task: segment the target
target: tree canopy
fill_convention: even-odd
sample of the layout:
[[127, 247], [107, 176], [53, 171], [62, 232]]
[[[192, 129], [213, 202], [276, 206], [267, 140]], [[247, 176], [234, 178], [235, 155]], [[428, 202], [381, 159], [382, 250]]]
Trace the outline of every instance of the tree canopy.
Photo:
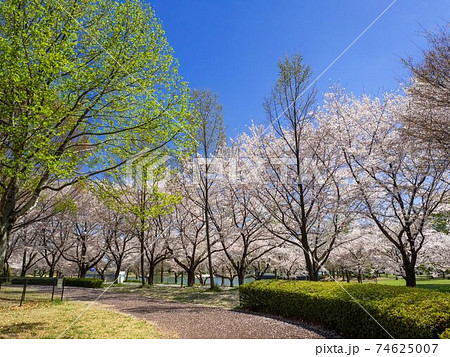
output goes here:
[[0, 260], [3, 260], [6, 241], [13, 223], [33, 206], [42, 192], [47, 189], [55, 190], [84, 178], [94, 176], [122, 165], [145, 146], [147, 154], [172, 142], [176, 145], [185, 144], [190, 125], [188, 118], [188, 89], [178, 72], [178, 65], [160, 22], [151, 8], [138, 1], [111, 2], [106, 0], [26, 1], [5, 0], [0, 3], [0, 221]]

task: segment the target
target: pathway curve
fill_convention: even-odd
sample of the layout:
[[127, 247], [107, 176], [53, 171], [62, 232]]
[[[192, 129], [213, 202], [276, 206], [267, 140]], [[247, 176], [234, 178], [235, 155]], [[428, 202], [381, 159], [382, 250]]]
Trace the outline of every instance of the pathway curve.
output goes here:
[[[302, 323], [295, 323], [275, 318], [234, 310], [229, 310], [201, 305], [154, 299], [134, 294], [107, 292], [96, 302], [108, 306], [120, 312], [134, 316], [138, 318], [145, 319], [157, 326], [163, 333], [180, 338], [233, 339], [265, 339], [318, 338], [336, 338], [336, 334]], [[99, 289], [71, 288], [67, 287], [65, 291], [65, 298], [80, 301], [93, 301], [102, 293]]]

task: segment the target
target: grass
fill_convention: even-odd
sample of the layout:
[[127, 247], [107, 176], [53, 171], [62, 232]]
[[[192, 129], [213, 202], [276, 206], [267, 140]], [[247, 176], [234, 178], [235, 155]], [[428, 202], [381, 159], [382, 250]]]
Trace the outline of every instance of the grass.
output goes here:
[[[30, 291], [26, 296], [26, 300], [21, 308], [18, 305], [21, 289], [3, 287], [0, 291], [0, 338], [27, 338], [40, 339], [57, 338], [78, 316], [84, 312], [88, 304], [79, 302], [69, 302], [57, 300], [49, 302], [49, 295]], [[61, 338], [82, 339], [107, 339], [130, 338], [151, 339], [164, 337], [151, 323], [133, 317], [93, 305]]]
[[[450, 293], [450, 280], [446, 279], [439, 279], [420, 276], [417, 279], [417, 288], [428, 289], [437, 291]], [[397, 286], [406, 286], [406, 282], [402, 277], [397, 280], [393, 277], [382, 277], [377, 279], [377, 283], [379, 284]]]
[[172, 287], [168, 286], [160, 286], [156, 285], [142, 288], [134, 286], [127, 287], [123, 286], [117, 287], [112, 287], [110, 291], [140, 294], [152, 298], [162, 300], [169, 300], [187, 303], [191, 303], [231, 309], [239, 306], [239, 293], [237, 288], [224, 288], [219, 291], [210, 291], [207, 287], [201, 286], [187, 287], [181, 288], [177, 286]]
[[[224, 288], [220, 291], [209, 291], [207, 287], [201, 286], [187, 287], [181, 288], [178, 286], [161, 286], [159, 285], [142, 287], [132, 284], [122, 284], [119, 286], [115, 286], [110, 289], [112, 291], [128, 293], [133, 293], [161, 300], [169, 300], [181, 302], [206, 305], [231, 309], [239, 307], [239, 293], [237, 288]], [[417, 277], [417, 288], [431, 289], [437, 291], [450, 293], [450, 280], [442, 279], [434, 279], [426, 277]], [[402, 286], [406, 285], [404, 279], [400, 278], [396, 281], [394, 277], [382, 277], [377, 279], [377, 283], [387, 285]], [[375, 283], [373, 280], [369, 283]]]

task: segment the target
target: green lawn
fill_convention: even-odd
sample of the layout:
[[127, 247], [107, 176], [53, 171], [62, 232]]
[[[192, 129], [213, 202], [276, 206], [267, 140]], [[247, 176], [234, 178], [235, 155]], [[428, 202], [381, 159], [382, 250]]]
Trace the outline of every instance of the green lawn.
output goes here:
[[[50, 338], [56, 338], [79, 316], [84, 312], [88, 304], [79, 302], [62, 302], [58, 300], [49, 303], [49, 295], [29, 291], [26, 296], [26, 300], [21, 308], [18, 305], [21, 289], [8, 287], [3, 287], [0, 291], [0, 338], [31, 338], [35, 339]], [[74, 324], [67, 331], [61, 338], [84, 339], [109, 339], [128, 338], [151, 339], [164, 337], [151, 323], [94, 305]]]
[[143, 295], [152, 298], [163, 300], [169, 300], [190, 303], [200, 304], [231, 309], [239, 306], [239, 293], [237, 288], [224, 288], [219, 291], [209, 291], [207, 287], [202, 286], [186, 287], [181, 288], [178, 286], [164, 286], [154, 285], [156, 286], [145, 287], [129, 286], [111, 287], [109, 291], [132, 293]]
[[[430, 289], [443, 292], [450, 292], [450, 280], [446, 279], [439, 279], [419, 276], [417, 279], [417, 288]], [[402, 286], [406, 286], [405, 280], [402, 278], [395, 279], [395, 277], [382, 277], [377, 279], [377, 283], [387, 285]], [[371, 281], [372, 284], [376, 282]]]
[[[122, 284], [124, 285], [111, 287], [110, 291], [139, 294], [152, 298], [163, 300], [169, 300], [190, 303], [200, 304], [231, 309], [235, 308], [239, 306], [239, 293], [237, 288], [224, 288], [220, 291], [210, 291], [204, 286], [185, 287], [181, 288], [178, 286], [160, 286], [162, 285], [149, 286], [142, 288], [135, 284]], [[417, 288], [431, 289], [443, 292], [450, 292], [450, 280], [442, 279], [433, 279], [425, 277], [418, 277], [417, 282]], [[397, 280], [393, 277], [382, 277], [377, 279], [377, 282], [373, 281], [367, 283], [374, 283], [398, 286], [405, 286], [405, 281], [401, 277]]]

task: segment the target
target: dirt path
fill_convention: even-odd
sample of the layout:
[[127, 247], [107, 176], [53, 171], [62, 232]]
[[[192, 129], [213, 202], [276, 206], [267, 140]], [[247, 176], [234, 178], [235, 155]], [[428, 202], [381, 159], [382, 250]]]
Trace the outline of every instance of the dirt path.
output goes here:
[[[304, 324], [293, 323], [277, 319], [244, 312], [200, 305], [153, 299], [147, 297], [130, 294], [106, 292], [97, 302], [111, 307], [118, 311], [140, 318], [148, 320], [170, 336], [175, 336], [179, 338], [218, 338], [239, 339], [310, 338], [318, 338], [337, 337], [332, 333]], [[72, 300], [85, 301], [95, 300], [101, 294], [101, 290], [73, 288], [66, 288], [65, 297]]]

